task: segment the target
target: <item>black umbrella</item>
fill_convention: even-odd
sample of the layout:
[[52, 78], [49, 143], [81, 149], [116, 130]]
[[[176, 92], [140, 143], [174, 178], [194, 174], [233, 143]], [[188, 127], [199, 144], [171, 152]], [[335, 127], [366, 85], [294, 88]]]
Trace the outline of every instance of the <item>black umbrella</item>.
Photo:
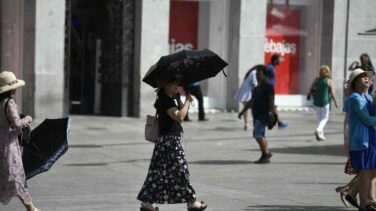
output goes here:
[[31, 132], [31, 138], [30, 143], [24, 144], [23, 153], [23, 162], [26, 178], [29, 179], [38, 174], [49, 170], [51, 167], [57, 160], [60, 157], [67, 151], [68, 147], [67, 141], [70, 129], [69, 128], [69, 118], [62, 118], [60, 119], [46, 119]]
[[225, 61], [216, 54], [208, 49], [202, 50], [183, 50], [173, 54], [168, 55], [161, 57], [157, 63], [151, 67], [144, 77], [143, 81], [148, 84], [155, 88], [157, 87], [157, 79], [160, 78], [169, 77], [174, 74], [181, 74], [182, 78], [182, 85], [186, 85], [192, 83], [207, 79], [216, 75], [228, 65]]

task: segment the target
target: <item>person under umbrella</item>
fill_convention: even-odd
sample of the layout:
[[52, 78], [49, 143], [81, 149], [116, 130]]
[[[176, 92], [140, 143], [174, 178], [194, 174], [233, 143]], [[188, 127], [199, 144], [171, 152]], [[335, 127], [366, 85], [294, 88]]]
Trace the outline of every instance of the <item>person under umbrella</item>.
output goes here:
[[[24, 81], [16, 78], [13, 72], [4, 71], [0, 73], [0, 102], [2, 106], [0, 108], [0, 202], [5, 205], [9, 203], [13, 197], [17, 196], [24, 205], [27, 211], [39, 211], [39, 209], [34, 206], [27, 187], [26, 178], [23, 167], [21, 147], [18, 140], [18, 135], [21, 130], [21, 128], [32, 122], [32, 118], [29, 116], [20, 119], [18, 112], [17, 106], [12, 96], [16, 93], [16, 89], [25, 85]], [[8, 106], [4, 106], [6, 102]]]
[[141, 202], [141, 211], [159, 211], [158, 207], [154, 207], [152, 203], [163, 204], [187, 203], [187, 207], [188, 211], [200, 211], [206, 209], [207, 205], [203, 202], [196, 201], [196, 192], [191, 185], [189, 179], [189, 172], [184, 150], [182, 146], [181, 141], [183, 130], [181, 123], [187, 114], [190, 104], [193, 99], [189, 93], [183, 105], [179, 110], [175, 101], [178, 100], [176, 96], [178, 92], [178, 86], [181, 80], [177, 74], [172, 77], [160, 78], [156, 81], [158, 86], [157, 93], [157, 99], [154, 105], [157, 111], [159, 118], [159, 135], [156, 141], [147, 176], [143, 185], [137, 197]]
[[216, 54], [208, 49], [202, 50], [184, 50], [171, 54], [161, 57], [156, 64], [153, 65], [144, 76], [143, 81], [148, 84], [154, 88], [157, 88], [157, 78], [164, 78], [178, 73], [181, 77], [181, 83], [183, 86], [204, 80], [216, 76], [221, 70], [226, 78], [227, 76], [223, 70], [228, 64], [220, 57]]

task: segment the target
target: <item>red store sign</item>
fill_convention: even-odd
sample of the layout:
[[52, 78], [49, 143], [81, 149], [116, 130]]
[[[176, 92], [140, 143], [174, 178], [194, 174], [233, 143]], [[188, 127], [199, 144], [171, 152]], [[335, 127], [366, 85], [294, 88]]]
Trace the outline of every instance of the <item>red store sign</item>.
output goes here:
[[172, 0], [170, 4], [170, 23], [169, 34], [170, 54], [181, 50], [188, 50], [197, 49], [198, 37], [198, 22], [199, 2]]
[[284, 61], [279, 64], [276, 68], [276, 86], [275, 90], [276, 94], [298, 94], [299, 92], [298, 82], [299, 78], [299, 62], [300, 36], [301, 26], [300, 21], [301, 13], [299, 9], [283, 9], [269, 8], [267, 14], [267, 25], [264, 49], [265, 53], [265, 63], [268, 64], [273, 54], [277, 54], [283, 57]]

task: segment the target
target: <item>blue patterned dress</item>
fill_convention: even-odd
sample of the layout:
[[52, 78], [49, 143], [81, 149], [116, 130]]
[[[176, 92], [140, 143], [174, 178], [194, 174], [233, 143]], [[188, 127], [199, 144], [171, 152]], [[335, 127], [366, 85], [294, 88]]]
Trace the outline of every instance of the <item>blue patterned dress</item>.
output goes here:
[[[350, 158], [352, 167], [357, 171], [365, 169], [371, 170], [376, 169], [376, 138], [375, 129], [372, 125], [368, 127], [369, 135], [369, 145], [367, 149], [359, 150], [351, 150], [350, 153]], [[367, 100], [367, 109], [370, 115], [371, 116], [375, 116], [375, 113], [372, 102], [366, 98]]]

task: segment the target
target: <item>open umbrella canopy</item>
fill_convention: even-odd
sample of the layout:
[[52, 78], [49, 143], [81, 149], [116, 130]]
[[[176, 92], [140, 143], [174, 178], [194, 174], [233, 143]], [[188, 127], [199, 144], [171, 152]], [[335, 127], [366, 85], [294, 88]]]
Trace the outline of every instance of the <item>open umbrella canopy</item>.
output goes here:
[[26, 174], [26, 178], [29, 179], [38, 174], [49, 170], [51, 167], [57, 160], [60, 157], [66, 152], [68, 148], [68, 144], [67, 142], [70, 129], [69, 126], [69, 118], [63, 118], [59, 119], [46, 119], [31, 132], [31, 139], [29, 143], [24, 145], [23, 152], [23, 161], [24, 169]]
[[186, 85], [192, 83], [207, 79], [215, 76], [228, 65], [225, 61], [216, 54], [208, 49], [202, 50], [183, 50], [173, 54], [162, 56], [157, 63], [152, 66], [146, 74], [143, 79], [144, 82], [155, 88], [157, 87], [157, 80], [162, 79], [160, 78], [170, 77], [175, 74], [180, 74], [182, 79], [182, 85]]

